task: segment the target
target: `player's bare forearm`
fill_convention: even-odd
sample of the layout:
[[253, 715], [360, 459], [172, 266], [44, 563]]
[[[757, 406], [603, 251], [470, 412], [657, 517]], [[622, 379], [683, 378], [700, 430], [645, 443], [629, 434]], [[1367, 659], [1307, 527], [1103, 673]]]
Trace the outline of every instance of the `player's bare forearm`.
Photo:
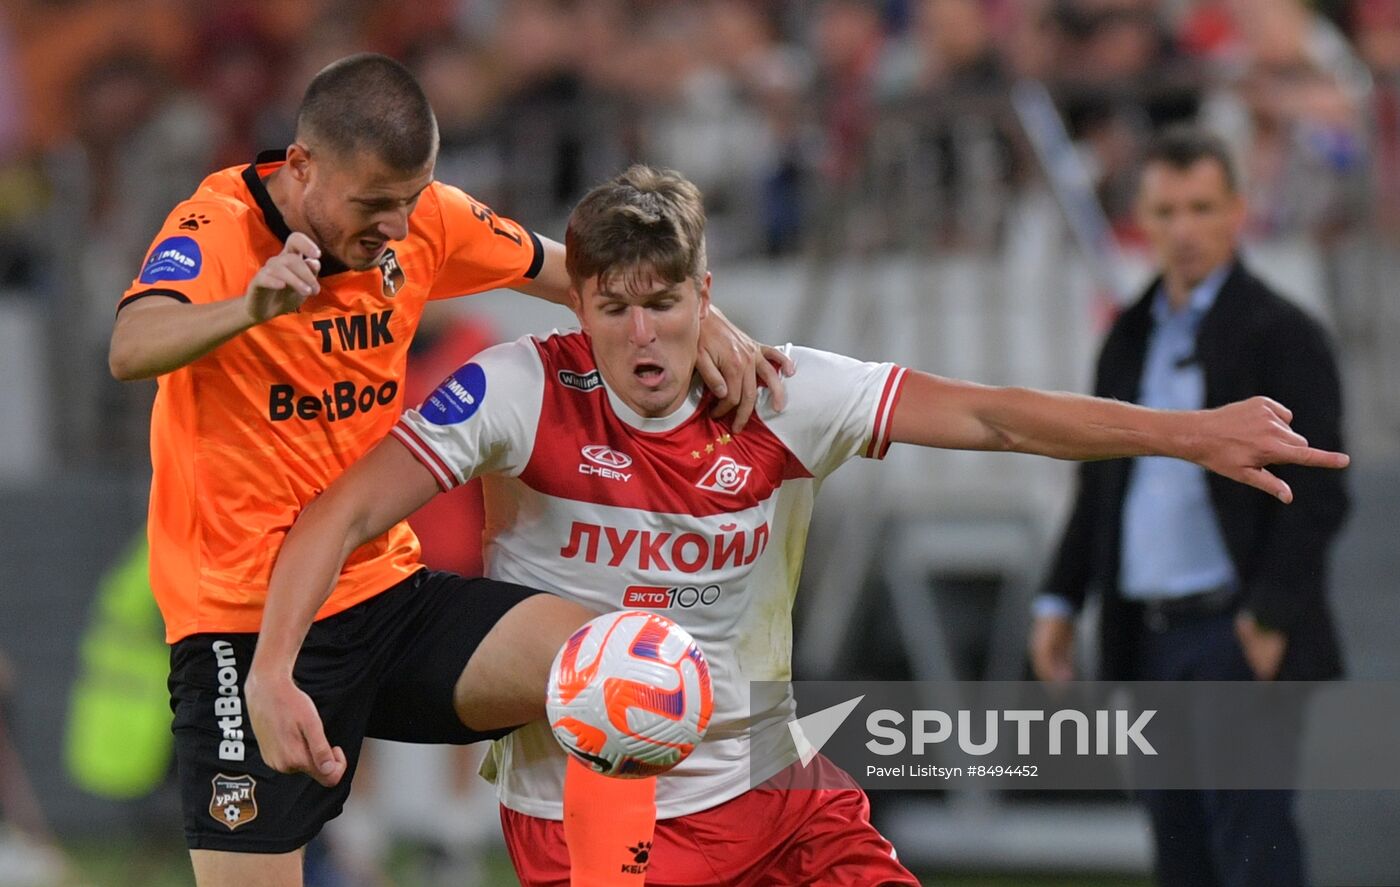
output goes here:
[[941, 448], [1022, 452], [1070, 460], [1091, 460], [1144, 455], [1176, 455], [1179, 416], [1126, 403], [1066, 393], [984, 386], [917, 372], [909, 372], [892, 419], [892, 438], [897, 441]]
[[565, 250], [563, 245], [548, 238], [539, 237], [544, 253], [544, 258], [539, 272], [532, 280], [517, 287], [517, 291], [566, 307], [570, 306], [569, 297], [570, 282], [565, 265]]
[[1347, 455], [1312, 448], [1289, 427], [1293, 413], [1269, 398], [1257, 397], [1208, 410], [1161, 411], [1112, 400], [1059, 392], [987, 387], [910, 372], [892, 419], [892, 440], [942, 448], [1013, 451], [1079, 461], [1154, 455], [1181, 458], [1290, 502], [1293, 496], [1287, 485], [1264, 469], [1268, 465], [1288, 464], [1337, 469], [1349, 463]]
[[331, 594], [345, 561], [356, 548], [388, 531], [439, 491], [433, 476], [396, 440], [388, 437], [343, 474], [302, 511], [281, 548], [270, 579], [259, 639], [251, 671], [289, 674], [297, 654], [317, 612]]
[[242, 297], [204, 304], [186, 304], [164, 296], [154, 296], [130, 303], [118, 315], [114, 326], [109, 349], [109, 369], [120, 382], [151, 378], [176, 370], [200, 358], [254, 325]]

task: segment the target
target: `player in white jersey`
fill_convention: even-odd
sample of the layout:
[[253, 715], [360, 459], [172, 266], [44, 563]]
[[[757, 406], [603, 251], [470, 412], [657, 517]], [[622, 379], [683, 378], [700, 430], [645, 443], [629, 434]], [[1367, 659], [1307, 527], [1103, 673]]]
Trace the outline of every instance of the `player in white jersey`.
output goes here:
[[[307, 508], [283, 547], [268, 596], [299, 599], [303, 611], [333, 576], [339, 559], [372, 538], [437, 492], [483, 475], [487, 514], [487, 575], [547, 589], [596, 609], [663, 608], [698, 639], [710, 663], [716, 703], [708, 736], [688, 759], [657, 781], [657, 821], [648, 884], [916, 884], [870, 824], [864, 793], [821, 760], [823, 791], [783, 791], [797, 756], [784, 725], [792, 715], [791, 698], [749, 699], [749, 682], [790, 679], [791, 613], [813, 500], [823, 478], [852, 456], [882, 457], [892, 441], [951, 448], [1020, 451], [1070, 459], [1163, 455], [1185, 458], [1288, 501], [1292, 493], [1263, 466], [1284, 463], [1342, 468], [1347, 457], [1312, 449], [1288, 428], [1289, 412], [1263, 397], [1209, 411], [1171, 413], [1075, 395], [989, 388], [803, 348], [790, 349], [798, 371], [787, 383], [788, 407], [780, 414], [761, 398], [756, 420], [739, 436], [708, 415], [706, 395], [694, 376], [699, 324], [709, 309], [710, 276], [705, 269], [703, 212], [697, 189], [678, 175], [637, 167], [588, 194], [573, 212], [565, 240], [580, 331], [489, 348], [449, 377], [419, 409], [405, 414], [388, 438]], [[569, 760], [541, 721], [500, 740], [492, 754], [507, 840], [523, 884], [568, 883], [561, 801]], [[751, 773], [749, 760], [759, 754], [776, 772]]]

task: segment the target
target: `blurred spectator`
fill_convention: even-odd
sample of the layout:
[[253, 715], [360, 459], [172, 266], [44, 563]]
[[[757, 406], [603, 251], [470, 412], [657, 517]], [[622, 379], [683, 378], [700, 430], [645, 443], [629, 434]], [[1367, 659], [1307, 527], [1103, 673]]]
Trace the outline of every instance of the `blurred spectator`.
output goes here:
[[1389, 232], [1400, 232], [1400, 3], [1395, 0], [1359, 0], [1354, 6], [1352, 28], [1360, 55], [1374, 76], [1374, 90], [1370, 104], [1375, 155], [1373, 167], [1376, 179], [1372, 202], [1376, 220]]
[[218, 143], [211, 160], [214, 169], [251, 161], [265, 146], [259, 142], [258, 122], [268, 101], [272, 100], [280, 74], [278, 46], [257, 20], [251, 7], [245, 6], [203, 19], [197, 75], [192, 80], [207, 108], [220, 122]]
[[820, 170], [826, 180], [836, 184], [849, 184], [860, 168], [867, 151], [869, 135], [874, 124], [876, 92], [886, 45], [884, 29], [877, 5], [859, 0], [827, 0], [820, 5], [814, 24], [811, 41], [817, 67], [817, 87], [824, 146]]
[[488, 205], [499, 206], [503, 204], [507, 161], [504, 142], [500, 135], [503, 110], [501, 103], [502, 85], [492, 60], [485, 52], [452, 35], [442, 35], [416, 47], [407, 59], [436, 113], [441, 138], [436, 171], [436, 178], [460, 188]]
[[1242, 68], [1236, 80], [1213, 89], [1202, 110], [1202, 121], [1225, 137], [1241, 162], [1244, 192], [1250, 211], [1250, 230], [1254, 237], [1329, 236], [1354, 221], [1364, 201], [1367, 171], [1365, 145], [1353, 77], [1354, 62], [1335, 28], [1295, 0], [1232, 0], [1231, 8], [1242, 39]]
[[139, 267], [152, 233], [160, 228], [167, 212], [211, 169], [215, 120], [206, 108], [173, 85], [166, 70], [148, 54], [122, 51], [87, 67], [72, 93], [70, 105], [74, 135], [46, 154], [44, 167], [52, 193], [46, 229], [49, 253], [46, 280], [52, 291], [56, 323], [52, 350], [57, 401], [68, 405], [57, 416], [66, 458], [81, 455], [111, 463], [143, 464], [151, 386], [115, 384], [106, 370], [106, 356], [115, 302], [131, 281], [131, 269]]
[[1055, 9], [1059, 56], [1053, 81], [1072, 133], [1086, 150], [1097, 178], [1099, 198], [1110, 220], [1121, 226], [1131, 219], [1138, 152], [1146, 133], [1155, 127], [1191, 116], [1196, 111], [1199, 83], [1180, 63], [1158, 4], [1147, 0], [1060, 0]]
[[600, 36], [596, 29], [579, 30], [578, 25], [600, 12], [586, 10], [593, 4], [575, 4], [562, 0], [507, 0], [502, 10], [495, 39], [501, 50], [498, 68], [502, 78], [506, 108], [501, 130], [508, 159], [508, 172], [502, 206], [517, 217], [531, 218], [541, 231], [562, 231], [568, 209], [589, 183], [606, 178], [625, 164], [631, 127], [616, 94], [604, 78], [585, 79], [583, 59], [593, 60], [595, 74], [614, 53], [624, 51], [626, 34], [610, 31]]
[[70, 100], [78, 83], [96, 60], [135, 50], [170, 70], [179, 70], [191, 47], [191, 21], [199, 10], [195, 4], [175, 0], [4, 0], [20, 49], [20, 65], [25, 86], [24, 101], [29, 122], [28, 145], [42, 149], [56, 145], [72, 131], [73, 114]]
[[1013, 134], [1016, 126], [1007, 99], [1010, 82], [1003, 61], [992, 41], [992, 24], [983, 0], [924, 0], [915, 7], [913, 30], [914, 63], [908, 97], [920, 129], [919, 152], [910, 175], [923, 186], [916, 204], [924, 207], [926, 216], [913, 221], [921, 229], [933, 232], [942, 245], [990, 245], [995, 238], [1013, 174]]
[[708, 252], [713, 261], [759, 251], [780, 252], [790, 247], [796, 225], [783, 211], [798, 204], [796, 176], [798, 121], [796, 103], [807, 76], [803, 59], [789, 46], [778, 43], [775, 21], [758, 5], [737, 0], [707, 0], [692, 7], [697, 40], [668, 39], [667, 43], [687, 55], [680, 74], [647, 110], [645, 154], [652, 162], [681, 170], [703, 190], [712, 224]]

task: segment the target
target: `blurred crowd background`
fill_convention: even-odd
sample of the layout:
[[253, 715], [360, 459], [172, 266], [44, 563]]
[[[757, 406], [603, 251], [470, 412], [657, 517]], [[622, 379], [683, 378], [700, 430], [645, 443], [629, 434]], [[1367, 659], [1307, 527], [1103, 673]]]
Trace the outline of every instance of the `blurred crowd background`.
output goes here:
[[[586, 189], [636, 159], [680, 169], [706, 192], [717, 302], [760, 338], [803, 341], [984, 380], [1082, 389], [1103, 323], [1145, 277], [1132, 211], [1135, 167], [1147, 137], [1163, 123], [1196, 119], [1225, 137], [1237, 155], [1250, 214], [1247, 240], [1262, 272], [1324, 319], [1341, 346], [1362, 495], [1341, 606], [1355, 674], [1395, 678], [1400, 666], [1384, 639], [1395, 556], [1383, 533], [1400, 493], [1400, 306], [1392, 286], [1400, 267], [1400, 0], [411, 0], [0, 0], [0, 422], [0, 534], [6, 537], [0, 641], [34, 690], [19, 699], [19, 743], [39, 759], [59, 742], [77, 640], [100, 575], [139, 531], [145, 503], [147, 419], [154, 383], [119, 385], [105, 369], [112, 314], [167, 212], [209, 172], [287, 144], [303, 86], [321, 66], [352, 51], [375, 50], [403, 59], [424, 83], [443, 134], [437, 175], [541, 233], [561, 239], [567, 210]], [[934, 563], [955, 578], [941, 587], [961, 677], [979, 676], [1020, 655], [1025, 601], [1063, 511], [1068, 479], [1058, 466], [982, 470], [982, 460], [927, 462], [922, 455], [892, 459], [920, 480], [855, 478], [844, 491], [859, 506], [813, 533], [852, 542], [850, 520], [911, 528], [908, 546], [930, 550], [916, 533], [958, 527], [979, 538], [983, 557]], [[868, 557], [847, 557], [811, 594], [821, 605], [802, 623], [807, 639], [851, 635], [832, 650], [799, 640], [798, 665], [822, 677], [863, 649], [888, 654], [877, 627], [848, 628], [842, 591], [890, 586]], [[59, 784], [58, 766], [34, 759], [39, 802], [66, 834], [93, 822], [132, 824], [130, 807], [104, 807]], [[569, 320], [514, 296], [481, 298], [480, 328], [510, 337]], [[1043, 84], [1073, 149], [1055, 159], [1027, 133], [1032, 113], [1015, 101], [1018, 85]], [[34, 626], [58, 612], [69, 630], [63, 639]], [[1097, 199], [1087, 218], [1075, 211], [1074, 186]], [[145, 824], [173, 832], [176, 818], [165, 808]], [[1120, 868], [1142, 868], [1141, 850], [1127, 849]], [[1004, 587], [1007, 604], [986, 604], [988, 590]]]
[[1037, 169], [1009, 103], [1009, 85], [1025, 77], [1047, 83], [1070, 128], [1118, 238], [1131, 244], [1132, 171], [1144, 137], [1162, 122], [1198, 117], [1229, 138], [1243, 164], [1254, 238], [1302, 237], [1330, 245], [1362, 227], [1391, 233], [1400, 226], [1400, 9], [1394, 0], [784, 0], [430, 0], [399, 4], [344, 0], [5, 0], [0, 11], [0, 289], [32, 299], [43, 319], [51, 383], [64, 404], [51, 441], [61, 462], [139, 465], [144, 457], [144, 390], [90, 383], [101, 374], [114, 297], [127, 286], [164, 214], [209, 171], [290, 142], [293, 113], [307, 79], [328, 61], [359, 48], [381, 51], [406, 61], [421, 78], [439, 115], [443, 141], [437, 174], [512, 217], [558, 237], [568, 209], [585, 188], [638, 157], [680, 169], [705, 189], [712, 215], [712, 261], [790, 254], [839, 242], [860, 249], [997, 249], [1020, 194], [1037, 183]]

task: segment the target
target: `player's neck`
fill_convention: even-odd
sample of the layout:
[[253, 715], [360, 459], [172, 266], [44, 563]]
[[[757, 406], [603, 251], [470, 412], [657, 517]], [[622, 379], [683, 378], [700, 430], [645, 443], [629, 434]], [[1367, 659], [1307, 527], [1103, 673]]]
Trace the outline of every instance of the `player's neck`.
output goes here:
[[289, 175], [285, 174], [285, 167], [278, 167], [264, 181], [267, 192], [287, 226], [290, 230], [306, 232], [304, 219], [298, 210], [300, 185]]

